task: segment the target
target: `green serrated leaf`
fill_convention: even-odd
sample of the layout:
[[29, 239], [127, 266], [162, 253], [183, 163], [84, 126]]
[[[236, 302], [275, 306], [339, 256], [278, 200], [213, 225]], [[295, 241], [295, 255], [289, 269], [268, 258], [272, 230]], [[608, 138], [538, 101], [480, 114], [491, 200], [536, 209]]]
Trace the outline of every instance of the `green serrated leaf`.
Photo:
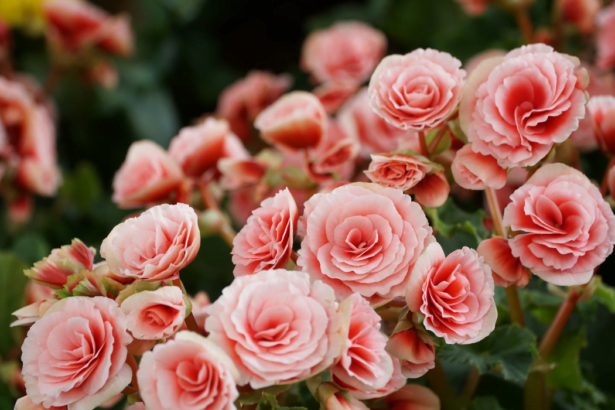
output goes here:
[[478, 397], [473, 400], [467, 410], [504, 410], [500, 405], [498, 401], [495, 397]]
[[262, 392], [261, 399], [258, 404], [257, 409], [258, 410], [275, 410], [279, 408], [279, 405], [277, 401], [276, 396], [273, 395], [265, 392]]
[[547, 382], [554, 388], [566, 388], [575, 391], [581, 391], [583, 379], [579, 361], [579, 357], [581, 349], [587, 346], [586, 332], [584, 327], [579, 327], [575, 332], [561, 336], [558, 342], [549, 358], [549, 362], [556, 365], [553, 371], [547, 373], [546, 378]]
[[518, 382], [524, 381], [537, 354], [536, 343], [536, 336], [529, 330], [516, 325], [507, 325], [496, 328], [488, 337], [477, 343], [469, 345], [445, 345], [438, 351], [438, 356], [441, 360], [453, 363], [476, 365], [482, 375], [490, 371], [499, 371], [506, 380]]
[[17, 341], [19, 329], [9, 330], [10, 324], [14, 319], [11, 313], [22, 307], [24, 299], [24, 289], [27, 279], [22, 273], [26, 267], [25, 263], [12, 253], [8, 252], [0, 252], [0, 330], [0, 355], [5, 355]]
[[489, 233], [482, 223], [486, 213], [482, 210], [471, 213], [460, 209], [450, 197], [440, 208], [425, 208], [425, 212], [430, 219], [433, 227], [438, 235], [450, 240], [458, 239], [464, 245], [476, 248], [481, 241], [489, 237]]

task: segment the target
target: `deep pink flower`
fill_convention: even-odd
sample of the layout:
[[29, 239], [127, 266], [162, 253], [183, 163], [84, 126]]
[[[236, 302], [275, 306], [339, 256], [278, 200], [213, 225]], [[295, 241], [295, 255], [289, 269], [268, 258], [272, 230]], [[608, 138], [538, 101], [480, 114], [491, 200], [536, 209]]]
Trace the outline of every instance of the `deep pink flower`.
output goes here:
[[557, 10], [560, 15], [562, 20], [566, 22], [571, 23], [576, 26], [581, 33], [586, 35], [591, 33], [595, 27], [595, 18], [601, 7], [601, 3], [600, 0], [557, 0], [556, 4]]
[[381, 318], [361, 295], [354, 293], [351, 297], [351, 315], [347, 342], [339, 362], [331, 368], [332, 380], [344, 387], [351, 386], [356, 389], [366, 391], [373, 391], [384, 387], [389, 381], [393, 373], [393, 365], [391, 357], [385, 350], [387, 342], [386, 335], [380, 332], [380, 326]]
[[580, 63], [577, 58], [555, 52], [552, 48], [543, 44], [534, 44], [513, 50], [504, 57], [496, 57], [485, 60], [473, 71], [465, 86], [459, 114], [461, 126], [476, 152], [495, 157], [502, 167], [533, 166], [548, 154], [555, 143], [563, 142], [578, 126], [585, 113], [585, 88], [587, 84], [577, 79], [587, 73], [583, 69], [576, 71]]
[[460, 68], [461, 62], [449, 54], [430, 49], [418, 49], [406, 55], [390, 55], [382, 60], [371, 78], [369, 86], [369, 94], [370, 104], [376, 113], [389, 123], [401, 129], [419, 131], [436, 128], [456, 109], [461, 97], [461, 92], [466, 72]]
[[513, 230], [522, 232], [509, 241], [513, 256], [520, 258], [522, 265], [547, 282], [562, 286], [583, 285], [591, 279], [594, 269], [599, 265], [612, 253], [615, 240], [615, 217], [610, 207], [604, 200], [599, 191], [584, 174], [563, 164], [549, 164], [542, 167], [520, 188], [511, 197], [512, 201], [504, 211], [503, 224]]
[[466, 247], [455, 251], [445, 257], [442, 247], [437, 243], [431, 243], [416, 263], [406, 287], [406, 301], [411, 312], [422, 312], [425, 317], [424, 326], [438, 336], [443, 337], [448, 344], [470, 344], [481, 340], [493, 331], [497, 317], [497, 311], [494, 299], [494, 283], [491, 271], [475, 251]]
[[113, 200], [120, 208], [130, 208], [141, 207], [166, 201], [172, 198], [183, 182], [183, 173], [178, 164], [157, 144], [148, 140], [143, 140], [134, 143], [130, 146], [125, 161], [115, 175], [113, 182]]
[[386, 51], [386, 38], [383, 33], [366, 24], [359, 22], [339, 22], [328, 28], [312, 32], [305, 41], [302, 52], [301, 65], [304, 70], [310, 73], [315, 81], [319, 83], [330, 81], [352, 81], [359, 83], [367, 80]]
[[126, 318], [114, 301], [103, 297], [69, 297], [54, 304], [41, 319], [32, 325], [22, 347], [23, 374], [28, 395], [33, 402], [47, 407], [68, 405], [72, 409], [92, 409], [119, 393], [128, 385], [131, 379], [131, 368], [125, 363], [127, 354], [126, 347], [132, 340], [126, 329]]
[[209, 340], [192, 332], [182, 331], [176, 335], [174, 339], [163, 344], [159, 344], [151, 351], [147, 352], [143, 355], [137, 375], [140, 388], [140, 393], [146, 405], [148, 410], [188, 410], [201, 409], [224, 410], [236, 410], [234, 402], [239, 396], [235, 383], [238, 379], [237, 369], [229, 357], [217, 346]]
[[358, 90], [359, 86], [356, 82], [350, 81], [334, 81], [328, 82], [322, 84], [313, 90], [313, 94], [319, 99], [325, 110], [329, 114], [335, 114], [346, 101]]
[[342, 314], [338, 312], [333, 289], [319, 281], [311, 283], [307, 274], [282, 270], [271, 270], [236, 278], [209, 310], [210, 315], [206, 321], [206, 330], [210, 333], [209, 338], [226, 352], [238, 367], [240, 374], [239, 385], [249, 384], [255, 389], [277, 384], [287, 384], [308, 378], [328, 368], [339, 358], [344, 343], [343, 328], [349, 325], [343, 323]]
[[250, 71], [246, 77], [238, 80], [222, 91], [219, 97], [218, 102], [217, 114], [227, 120], [233, 133], [237, 135], [242, 141], [246, 141], [252, 137], [252, 124], [260, 112], [270, 105], [286, 92], [290, 86], [292, 81], [291, 77], [287, 75], [275, 75], [268, 72], [260, 71]]
[[228, 123], [224, 120], [218, 120], [210, 116], [200, 124], [182, 128], [177, 136], [172, 139], [169, 148], [169, 155], [179, 164], [186, 175], [193, 177], [198, 177], [210, 169], [215, 168], [220, 158], [248, 159], [249, 155], [241, 142], [231, 131]]
[[304, 228], [305, 236], [302, 243], [297, 264], [315, 280], [321, 280], [333, 287], [338, 298], [343, 299], [356, 292], [369, 299], [374, 304], [402, 295], [412, 267], [425, 247], [433, 240], [428, 222], [420, 206], [399, 190], [368, 183], [355, 183], [336, 188], [331, 193], [315, 195], [305, 204], [306, 208], [300, 223]]
[[499, 166], [497, 161], [494, 157], [476, 152], [472, 149], [472, 144], [467, 144], [457, 151], [451, 167], [451, 170], [456, 183], [465, 189], [476, 190], [483, 190], [488, 187], [496, 189], [500, 189], [506, 184], [507, 174], [507, 170]]
[[128, 219], [114, 228], [101, 245], [101, 256], [106, 259], [110, 271], [121, 277], [130, 277], [148, 281], [171, 280], [179, 277], [179, 271], [189, 264], [196, 256], [200, 247], [200, 236], [196, 214], [190, 206], [183, 204], [170, 205], [164, 204], [149, 209], [137, 217]]
[[257, 184], [265, 174], [267, 169], [263, 163], [255, 159], [249, 158], [222, 158], [218, 160], [217, 167], [222, 175], [220, 179], [220, 184], [223, 189], [229, 190], [233, 190]]
[[294, 199], [289, 190], [280, 190], [273, 198], [267, 198], [261, 203], [261, 207], [255, 210], [245, 225], [233, 240], [232, 259], [235, 266], [234, 273], [235, 277], [253, 274], [265, 270], [285, 268], [289, 261], [293, 250], [293, 243], [297, 228], [298, 214], [297, 206]]

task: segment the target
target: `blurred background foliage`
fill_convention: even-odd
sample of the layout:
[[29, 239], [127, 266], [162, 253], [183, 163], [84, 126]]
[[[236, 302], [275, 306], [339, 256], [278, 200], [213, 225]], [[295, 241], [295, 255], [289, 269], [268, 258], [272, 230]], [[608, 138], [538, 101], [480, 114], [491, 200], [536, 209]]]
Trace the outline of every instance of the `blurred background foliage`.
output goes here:
[[[307, 76], [298, 66], [302, 42], [311, 30], [328, 26], [338, 20], [363, 20], [384, 31], [389, 41], [388, 53], [405, 53], [419, 47], [429, 47], [448, 52], [463, 61], [488, 48], [510, 49], [522, 45], [522, 38], [511, 15], [495, 7], [479, 18], [467, 16], [453, 0], [370, 0], [364, 1], [304, 0], [100, 0], [96, 4], [112, 13], [129, 12], [137, 38], [136, 53], [131, 59], [115, 61], [119, 74], [119, 86], [111, 90], [95, 86], [86, 86], [76, 78], [63, 78], [53, 94], [59, 114], [58, 143], [59, 160], [64, 174], [64, 183], [56, 199], [37, 199], [34, 217], [24, 226], [13, 225], [2, 211], [0, 244], [0, 354], [7, 354], [14, 334], [8, 331], [9, 313], [21, 306], [24, 280], [21, 270], [76, 237], [97, 248], [112, 228], [129, 214], [111, 202], [111, 180], [124, 159], [129, 145], [135, 140], [150, 139], [165, 147], [178, 130], [202, 115], [214, 111], [219, 93], [227, 86], [253, 69], [290, 73], [294, 79], [293, 89], [311, 89]], [[550, 376], [550, 384], [563, 388], [553, 397], [554, 409], [615, 408], [615, 348], [615, 319], [607, 309], [615, 309], [613, 294], [606, 294], [602, 304], [591, 301], [580, 304], [555, 352], [562, 364]], [[198, 257], [181, 275], [190, 294], [205, 289], [213, 300], [232, 279], [232, 265], [228, 247], [218, 238], [204, 239]], [[506, 381], [501, 375], [486, 375], [481, 380], [472, 409], [520, 409], [522, 405], [522, 381]], [[18, 30], [15, 34], [14, 56], [16, 69], [34, 75], [43, 83], [49, 68], [44, 38]], [[538, 335], [543, 334], [562, 300], [539, 287], [532, 286], [520, 291], [529, 326]], [[453, 239], [440, 238], [447, 251], [466, 245], [476, 247], [476, 238], [484, 237], [484, 232], [465, 225], [475, 216], [448, 213], [448, 220], [441, 220]], [[453, 382], [462, 385], [469, 368], [461, 352], [451, 351], [445, 364]], [[530, 12], [536, 27], [548, 24], [551, 7], [550, 0], [538, 0]], [[503, 367], [524, 359], [513, 351], [506, 355], [508, 363], [488, 363], [490, 346], [478, 346], [475, 354], [484, 358], [486, 366]], [[590, 157], [583, 163], [589, 175], [601, 175], [604, 165]], [[0, 409], [12, 409], [12, 399], [8, 388], [0, 383]], [[599, 270], [607, 283], [614, 284], [612, 259]], [[500, 322], [506, 320], [507, 309], [504, 295], [499, 295]], [[566, 46], [572, 54], [583, 45], [572, 42]]]

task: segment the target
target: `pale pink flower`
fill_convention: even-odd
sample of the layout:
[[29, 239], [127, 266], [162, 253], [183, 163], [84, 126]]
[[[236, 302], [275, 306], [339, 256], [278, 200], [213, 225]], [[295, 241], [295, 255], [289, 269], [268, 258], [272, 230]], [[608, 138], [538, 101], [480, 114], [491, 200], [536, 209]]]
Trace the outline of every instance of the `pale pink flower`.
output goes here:
[[318, 83], [330, 81], [352, 81], [360, 83], [368, 79], [386, 51], [386, 38], [383, 33], [364, 23], [351, 21], [347, 22], [339, 22], [326, 29], [317, 30], [311, 33], [305, 41], [302, 52], [301, 63], [302, 68], [311, 74], [313, 79]]
[[197, 178], [210, 169], [216, 167], [219, 159], [228, 157], [242, 159], [250, 158], [241, 141], [231, 132], [227, 121], [209, 117], [200, 124], [182, 128], [177, 136], [172, 139], [169, 148], [169, 155], [179, 164], [186, 175]]
[[507, 170], [499, 166], [497, 161], [494, 157], [476, 152], [472, 149], [472, 144], [467, 144], [457, 151], [451, 167], [451, 170], [456, 183], [465, 189], [476, 190], [483, 190], [488, 187], [496, 189], [500, 189], [506, 184], [507, 174]]
[[192, 332], [182, 331], [177, 334], [174, 339], [163, 344], [159, 344], [151, 351], [145, 353], [142, 357], [137, 375], [140, 388], [140, 393], [148, 410], [189, 410], [200, 409], [223, 410], [236, 410], [234, 402], [239, 396], [235, 383], [238, 379], [238, 373], [237, 369], [229, 357], [217, 346], [212, 341]]
[[615, 114], [615, 97], [608, 95], [592, 97], [587, 104], [587, 116], [592, 128], [592, 135], [595, 141], [608, 152], [615, 153], [615, 121], [613, 117]]
[[115, 175], [113, 182], [113, 200], [120, 208], [127, 208], [142, 207], [171, 199], [182, 183], [183, 177], [182, 170], [169, 154], [153, 141], [143, 140], [134, 143], [130, 146], [125, 161]]
[[393, 374], [385, 386], [375, 390], [371, 390], [367, 391], [358, 389], [353, 386], [347, 385], [342, 385], [351, 395], [360, 400], [371, 400], [384, 397], [402, 388], [406, 383], [406, 378], [402, 373], [400, 360], [392, 356], [389, 358], [391, 358], [393, 365]]
[[382, 154], [378, 155], [371, 155], [372, 160], [367, 171], [363, 171], [371, 181], [386, 187], [395, 188], [404, 191], [411, 189], [415, 186], [432, 170], [433, 166], [427, 162], [413, 156], [400, 154]]
[[35, 404], [41, 403], [46, 407], [67, 405], [70, 410], [92, 409], [121, 392], [131, 382], [131, 368], [125, 363], [127, 354], [126, 347], [132, 340], [126, 329], [126, 318], [114, 301], [103, 297], [69, 297], [54, 304], [41, 319], [32, 325], [22, 347], [23, 374], [28, 395]]
[[366, 157], [373, 153], [383, 153], [394, 151], [400, 148], [401, 144], [407, 145], [410, 142], [415, 142], [418, 147], [418, 136], [414, 133], [402, 130], [392, 125], [387, 122], [373, 111], [369, 104], [369, 98], [367, 88], [363, 88], [358, 94], [351, 98], [340, 110], [338, 114], [338, 118], [340, 123], [346, 132], [361, 143], [361, 154]]
[[492, 0], [456, 0], [462, 7], [466, 13], [473, 16], [477, 16], [483, 14], [488, 6]]
[[330, 120], [327, 127], [327, 131], [324, 138], [318, 146], [314, 149], [309, 151], [309, 161], [307, 164], [307, 173], [313, 179], [321, 183], [333, 180], [349, 180], [352, 176], [354, 172], [354, 160], [357, 156], [360, 149], [360, 145], [359, 141], [345, 131], [341, 126], [337, 120]]
[[260, 112], [270, 105], [289, 89], [292, 81], [290, 75], [275, 75], [268, 72], [260, 71], [250, 71], [246, 77], [238, 80], [222, 91], [219, 97], [218, 102], [217, 114], [228, 121], [232, 132], [244, 141], [248, 140], [252, 135], [252, 124]]
[[397, 391], [391, 394], [384, 399], [387, 409], [392, 410], [440, 410], [440, 400], [436, 394], [427, 387], [416, 384], [408, 384]]
[[32, 401], [29, 396], [24, 396], [19, 398], [15, 404], [14, 410], [67, 410], [67, 406], [62, 406], [58, 407], [54, 406], [50, 407], [45, 407], [41, 404], [37, 404]]
[[143, 402], [138, 402], [126, 407], [126, 410], [146, 410], [145, 405]]
[[95, 252], [93, 248], [88, 247], [78, 239], [73, 239], [71, 245], [65, 245], [58, 249], [54, 249], [49, 256], [34, 264], [33, 268], [24, 271], [24, 274], [36, 282], [55, 289], [63, 287], [66, 283], [68, 277], [78, 273], [82, 270], [92, 271], [93, 267], [93, 263]]
[[461, 62], [449, 54], [430, 49], [418, 49], [406, 55], [390, 55], [382, 60], [371, 78], [369, 86], [369, 94], [370, 104], [376, 113], [389, 123], [401, 129], [419, 131], [435, 128], [448, 118], [457, 107], [461, 97], [461, 92], [466, 72], [460, 68]]
[[10, 327], [20, 326], [24, 326], [32, 324], [39, 320], [56, 301], [55, 299], [49, 299], [45, 300], [40, 300], [27, 305], [23, 307], [12, 313], [12, 315], [17, 317], [17, 320], [11, 323]]
[[387, 339], [385, 335], [380, 332], [380, 326], [381, 318], [360, 294], [354, 293], [351, 297], [351, 314], [347, 341], [339, 362], [331, 370], [332, 380], [342, 386], [351, 386], [356, 389], [366, 391], [378, 390], [386, 385], [392, 376], [393, 372], [393, 365], [391, 357], [385, 350]]
[[311, 92], [319, 99], [325, 110], [329, 114], [335, 114], [342, 106], [359, 88], [359, 84], [353, 81], [332, 81], [321, 84]]
[[431, 243], [415, 264], [406, 288], [406, 301], [411, 312], [422, 312], [425, 317], [424, 326], [438, 336], [444, 338], [447, 344], [468, 344], [480, 341], [493, 331], [497, 317], [497, 311], [494, 299], [494, 283], [491, 270], [475, 250], [465, 247], [455, 251], [445, 257], [442, 247], [437, 243]]
[[466, 83], [459, 113], [461, 126], [476, 152], [495, 157], [502, 167], [533, 166], [548, 155], [555, 143], [563, 142], [579, 125], [579, 120], [585, 116], [585, 81], [579, 81], [585, 70], [576, 71], [580, 63], [577, 58], [555, 52], [552, 47], [541, 44], [532, 44], [512, 51], [504, 57], [497, 57], [485, 60], [475, 69]]
[[615, 66], [615, 4], [611, 4], [599, 12], [596, 21], [598, 27], [598, 31], [596, 41], [596, 47], [597, 51], [596, 62], [597, 67], [604, 70], [607, 70]]
[[507, 53], [507, 51], [500, 49], [488, 49], [472, 57], [464, 63], [464, 68], [469, 76], [477, 68], [480, 63], [490, 58], [497, 57], [504, 57]]
[[245, 225], [233, 240], [232, 259], [235, 265], [234, 272], [235, 277], [253, 274], [265, 270], [285, 268], [289, 261], [293, 250], [293, 243], [297, 228], [298, 214], [297, 206], [294, 199], [289, 190], [280, 190], [273, 198], [266, 198], [261, 204], [260, 208], [256, 209]]
[[186, 304], [184, 300], [182, 291], [179, 287], [173, 286], [166, 286], [153, 291], [144, 291], [136, 293], [123, 300], [120, 306], [127, 318], [127, 328], [131, 333], [134, 338], [144, 340], [154, 340], [166, 338], [177, 332], [183, 323], [186, 315]]
[[511, 197], [512, 201], [504, 211], [503, 224], [513, 230], [522, 232], [509, 241], [513, 256], [520, 258], [522, 264], [533, 273], [549, 283], [562, 286], [583, 285], [591, 279], [594, 269], [598, 266], [612, 253], [615, 240], [615, 217], [610, 207], [604, 200], [599, 191], [584, 174], [563, 164], [549, 164], [542, 167], [520, 188]]
[[528, 284], [530, 276], [529, 271], [522, 265], [520, 260], [513, 256], [508, 240], [503, 238], [491, 238], [483, 241], [478, 245], [477, 252], [483, 258], [485, 263], [491, 268], [495, 285], [505, 287], [513, 285], [517, 287], [522, 288]]
[[589, 34], [595, 29], [595, 18], [601, 7], [601, 0], [557, 0], [556, 4], [557, 10], [563, 21], [574, 24], [582, 34]]
[[344, 395], [339, 392], [332, 394], [327, 398], [323, 402], [324, 410], [369, 410], [369, 407], [368, 407], [360, 401], [355, 398], [351, 396], [344, 397]]
[[133, 34], [130, 27], [129, 16], [123, 15], [114, 17], [110, 16], [102, 10], [90, 3], [71, 0], [49, 0], [44, 3], [44, 10], [46, 21], [47, 35], [51, 44], [66, 52], [78, 52], [90, 48], [95, 48], [112, 53], [126, 56], [132, 52], [134, 44]]
[[184, 204], [169, 205], [164, 204], [149, 209], [137, 217], [128, 219], [115, 227], [103, 242], [101, 246], [101, 256], [106, 259], [110, 271], [121, 277], [130, 277], [148, 281], [171, 280], [179, 277], [179, 271], [189, 264], [196, 256], [200, 247], [200, 236], [196, 212], [189, 206]]
[[307, 274], [282, 270], [271, 270], [236, 278], [211, 307], [206, 322], [206, 329], [210, 334], [209, 338], [226, 352], [238, 367], [240, 374], [239, 385], [249, 384], [255, 389], [277, 384], [288, 384], [308, 378], [325, 370], [339, 358], [344, 342], [343, 330], [344, 326], [342, 314], [338, 312], [333, 290], [319, 280], [311, 283]]
[[321, 280], [333, 287], [338, 298], [343, 299], [356, 292], [369, 299], [374, 304], [402, 295], [412, 267], [429, 242], [433, 241], [432, 230], [420, 206], [399, 190], [368, 183], [355, 183], [336, 188], [331, 193], [314, 195], [305, 205], [305, 210], [300, 222], [305, 233], [297, 264], [315, 280]]
[[401, 371], [405, 378], [418, 378], [422, 376], [430, 370], [435, 367], [435, 350], [433, 346], [422, 339], [417, 328], [409, 328], [395, 333], [391, 335], [387, 343], [386, 349], [388, 353], [400, 360], [401, 364]]
[[195, 296], [190, 299], [192, 306], [192, 313], [202, 333], [206, 332], [205, 331], [205, 322], [208, 316], [207, 310], [211, 304], [210, 299], [207, 293], [203, 291], [199, 291]]
[[293, 151], [306, 148], [312, 148], [318, 146], [326, 131], [327, 117], [325, 110], [317, 97], [310, 93], [301, 91], [295, 91], [283, 96], [259, 114], [254, 123], [255, 128], [259, 130], [263, 139], [277, 147]]
[[217, 167], [219, 171], [222, 175], [220, 179], [220, 186], [224, 189], [229, 190], [233, 190], [257, 184], [262, 179], [265, 174], [267, 169], [265, 165], [259, 161], [251, 158], [222, 158], [218, 160]]

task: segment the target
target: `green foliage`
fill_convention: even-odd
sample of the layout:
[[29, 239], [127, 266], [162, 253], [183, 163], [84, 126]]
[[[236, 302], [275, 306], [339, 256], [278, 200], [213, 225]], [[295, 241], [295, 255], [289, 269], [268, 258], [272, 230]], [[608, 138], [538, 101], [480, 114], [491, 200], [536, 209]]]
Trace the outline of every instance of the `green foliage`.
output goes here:
[[304, 407], [285, 407], [279, 405], [275, 395], [263, 392], [262, 397], [257, 406], [257, 410], [301, 410], [303, 409], [308, 410]]
[[495, 397], [478, 397], [473, 400], [467, 410], [504, 410], [500, 405], [498, 401]]
[[85, 213], [90, 212], [95, 204], [101, 199], [103, 192], [101, 182], [95, 169], [90, 163], [80, 163], [73, 172], [64, 176], [64, 181], [58, 194], [60, 198], [76, 206], [80, 212]]
[[585, 328], [581, 327], [572, 333], [561, 336], [554, 350], [549, 358], [549, 362], [555, 366], [553, 370], [547, 373], [546, 379], [550, 386], [557, 388], [565, 388], [576, 391], [581, 391], [583, 378], [579, 361], [580, 350], [587, 346], [586, 333]]
[[12, 253], [1, 251], [0, 254], [0, 330], [0, 355], [5, 355], [18, 340], [19, 334], [19, 329], [13, 328], [9, 330], [10, 323], [17, 319], [11, 314], [23, 306], [24, 298], [24, 289], [27, 279], [23, 274], [23, 271], [26, 267], [25, 263]]
[[454, 363], [476, 365], [481, 375], [490, 372], [500, 373], [505, 379], [515, 382], [523, 382], [526, 378], [531, 365], [535, 359], [537, 353], [536, 346], [536, 337], [530, 330], [513, 325], [498, 326], [489, 336], [477, 343], [468, 345], [443, 345], [438, 352], [438, 356], [441, 360]]

